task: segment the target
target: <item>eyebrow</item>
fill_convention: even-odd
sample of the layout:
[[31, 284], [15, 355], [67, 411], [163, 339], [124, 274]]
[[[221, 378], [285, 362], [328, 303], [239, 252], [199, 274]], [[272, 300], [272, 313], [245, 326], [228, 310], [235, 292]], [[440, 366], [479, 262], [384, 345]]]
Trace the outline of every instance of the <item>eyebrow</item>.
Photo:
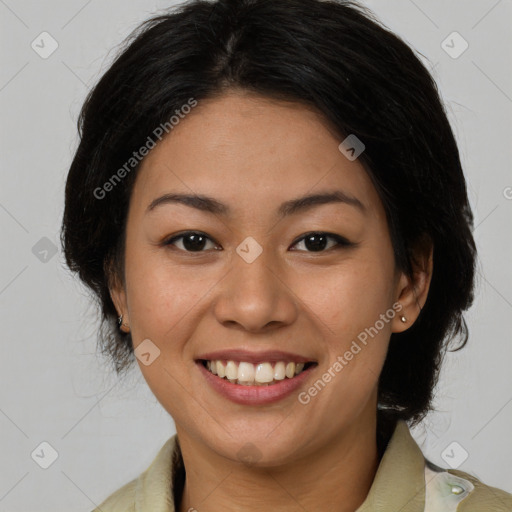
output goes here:
[[[316, 206], [333, 203], [340, 203], [350, 205], [363, 212], [367, 210], [360, 200], [355, 197], [351, 196], [340, 190], [335, 190], [301, 197], [287, 201], [281, 204], [278, 210], [278, 216], [282, 218], [291, 215], [303, 212]], [[217, 215], [230, 216], [231, 210], [229, 206], [209, 196], [193, 194], [167, 193], [153, 200], [147, 207], [146, 214], [158, 207], [167, 204], [182, 204], [199, 210]]]

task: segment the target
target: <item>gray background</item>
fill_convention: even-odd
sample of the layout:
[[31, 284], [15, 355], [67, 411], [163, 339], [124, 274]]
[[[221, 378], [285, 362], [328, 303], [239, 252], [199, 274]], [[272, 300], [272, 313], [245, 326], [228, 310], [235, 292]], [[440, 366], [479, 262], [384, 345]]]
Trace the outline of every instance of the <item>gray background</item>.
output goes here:
[[[150, 392], [137, 367], [125, 381], [119, 381], [95, 354], [97, 317], [84, 288], [66, 271], [58, 243], [66, 172], [77, 144], [76, 117], [85, 95], [111, 61], [115, 47], [139, 22], [171, 2], [141, 0], [73, 1], [0, 0], [1, 45], [0, 90], [1, 146], [0, 226], [2, 237], [0, 288], [1, 336], [0, 385], [0, 511], [88, 511], [147, 467], [163, 443], [174, 433], [174, 423]], [[458, 467], [493, 485], [512, 492], [512, 379], [511, 375], [512, 279], [511, 271], [512, 177], [510, 172], [512, 129], [511, 25], [512, 4], [511, 0], [447, 1], [405, 0], [379, 1], [366, 1], [384, 23], [422, 53], [440, 87], [459, 145], [476, 219], [475, 235], [480, 252], [477, 299], [467, 317], [471, 334], [468, 347], [447, 357], [437, 395], [437, 410], [413, 433], [429, 459], [447, 468], [447, 455], [459, 464], [468, 452], [468, 458]], [[455, 30], [469, 43], [469, 48], [456, 59], [448, 55], [440, 44]], [[59, 456], [48, 469], [42, 469], [30, 455], [44, 441], [49, 442]], [[56, 51], [44, 60], [30, 45], [45, 30], [59, 43]], [[460, 40], [447, 39], [452, 52], [461, 49]]]

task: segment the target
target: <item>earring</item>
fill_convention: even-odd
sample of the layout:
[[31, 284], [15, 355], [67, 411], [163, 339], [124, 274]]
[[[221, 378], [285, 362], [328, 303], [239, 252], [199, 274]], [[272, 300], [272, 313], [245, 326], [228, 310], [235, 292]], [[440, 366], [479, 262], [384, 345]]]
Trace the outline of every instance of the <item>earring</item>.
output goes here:
[[400, 322], [406, 323], [407, 321], [406, 317], [405, 316], [401, 316], [400, 320], [402, 321]]
[[129, 326], [128, 325], [123, 323], [123, 315], [120, 315], [117, 320], [119, 328], [121, 328], [123, 326], [129, 328]]

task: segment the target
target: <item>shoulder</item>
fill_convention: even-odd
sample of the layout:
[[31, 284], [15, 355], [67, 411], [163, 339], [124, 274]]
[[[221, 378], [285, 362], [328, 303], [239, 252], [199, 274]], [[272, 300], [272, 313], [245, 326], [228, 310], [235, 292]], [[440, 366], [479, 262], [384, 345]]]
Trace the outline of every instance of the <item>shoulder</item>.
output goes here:
[[135, 503], [136, 487], [138, 479], [134, 479], [117, 490], [106, 499], [96, 508], [91, 512], [135, 512]]
[[425, 459], [425, 512], [512, 512], [512, 495], [503, 490], [487, 485], [474, 476], [463, 471], [450, 469], [442, 469]]
[[137, 477], [127, 483], [117, 490], [96, 507], [92, 512], [129, 512], [157, 510], [163, 512], [174, 512], [174, 505], [173, 475], [180, 467], [179, 463], [181, 454], [177, 435], [172, 435], [160, 449], [150, 465]]
[[446, 471], [452, 475], [470, 482], [475, 487], [465, 500], [461, 502], [458, 512], [508, 512], [512, 511], [512, 494], [498, 488], [487, 485], [474, 476], [463, 471], [450, 469]]

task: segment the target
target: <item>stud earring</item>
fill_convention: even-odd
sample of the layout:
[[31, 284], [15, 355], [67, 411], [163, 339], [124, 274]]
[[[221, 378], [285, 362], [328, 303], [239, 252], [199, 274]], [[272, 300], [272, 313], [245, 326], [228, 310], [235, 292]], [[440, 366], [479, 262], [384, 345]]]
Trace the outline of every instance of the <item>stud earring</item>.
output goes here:
[[123, 315], [120, 315], [117, 320], [119, 328], [121, 328], [123, 326], [129, 328], [129, 326], [128, 325], [123, 323]]
[[405, 316], [401, 316], [400, 320], [402, 321], [400, 322], [406, 323], [407, 321], [406, 317]]

